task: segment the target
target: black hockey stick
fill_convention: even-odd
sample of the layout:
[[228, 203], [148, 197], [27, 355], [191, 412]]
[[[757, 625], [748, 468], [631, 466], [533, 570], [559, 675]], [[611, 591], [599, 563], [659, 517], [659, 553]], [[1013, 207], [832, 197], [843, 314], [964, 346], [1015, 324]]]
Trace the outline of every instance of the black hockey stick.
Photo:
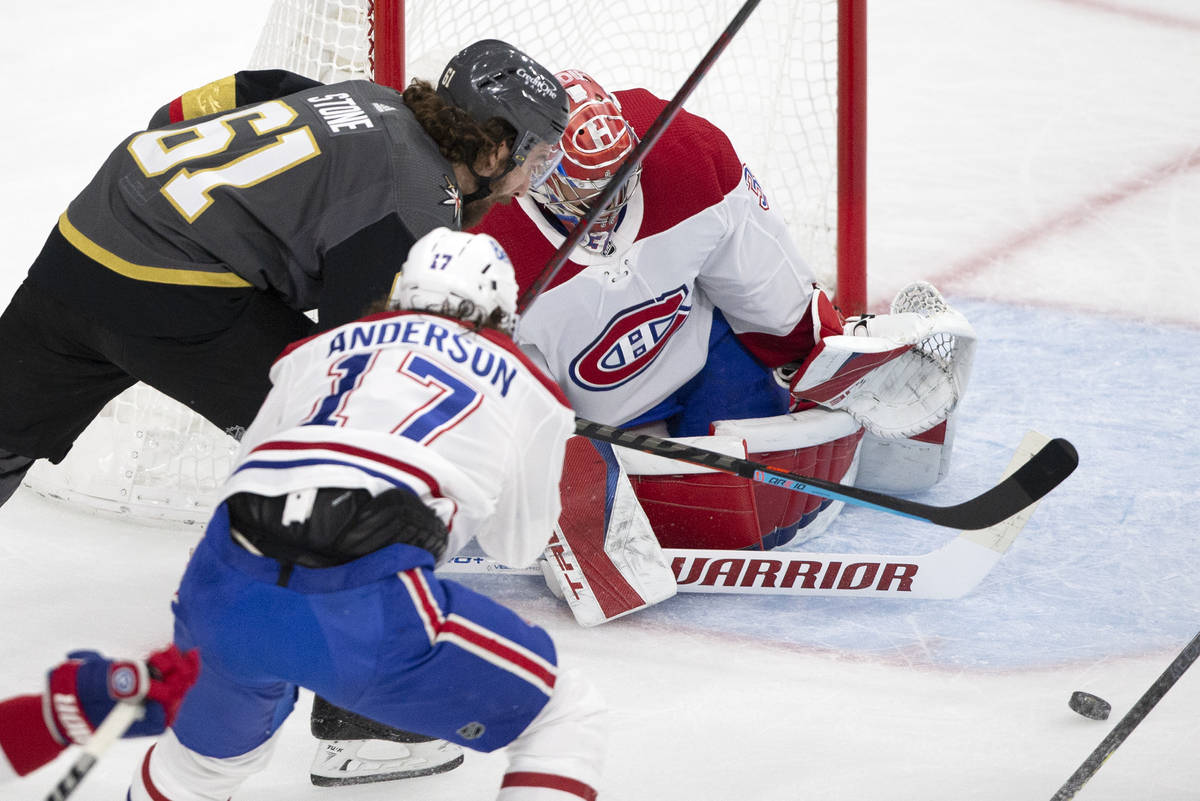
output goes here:
[[761, 0], [747, 0], [686, 80], [676, 94], [662, 110], [640, 141], [597, 198], [590, 202], [587, 213], [572, 230], [538, 277], [518, 298], [518, 312], [524, 312], [542, 290], [550, 284], [566, 262], [572, 250], [587, 233], [597, 219], [641, 162], [726, 47]]
[[121, 702], [115, 705], [101, 724], [95, 730], [88, 741], [82, 746], [80, 754], [56, 786], [46, 797], [45, 801], [62, 801], [71, 795], [95, 765], [101, 755], [117, 740], [123, 735], [134, 722], [141, 718], [144, 709], [141, 704]]
[[1200, 633], [1198, 633], [1175, 658], [1166, 669], [1074, 773], [1052, 797], [1051, 801], [1067, 801], [1074, 796], [1139, 724], [1200, 655]]
[[944, 507], [932, 506], [865, 489], [803, 476], [762, 464], [644, 434], [637, 433], [577, 418], [576, 433], [586, 437], [713, 469], [782, 488], [926, 521], [942, 526], [965, 530], [976, 530], [989, 527], [1009, 518], [1043, 497], [1074, 471], [1078, 464], [1078, 453], [1070, 442], [1060, 437], [1050, 440], [1013, 474], [982, 494], [960, 504]]

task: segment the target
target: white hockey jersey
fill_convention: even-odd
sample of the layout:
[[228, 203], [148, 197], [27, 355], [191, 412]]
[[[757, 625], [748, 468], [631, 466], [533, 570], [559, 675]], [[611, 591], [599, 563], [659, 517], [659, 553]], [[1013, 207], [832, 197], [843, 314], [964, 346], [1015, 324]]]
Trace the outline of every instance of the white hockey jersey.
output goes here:
[[307, 488], [338, 487], [368, 489], [373, 495], [398, 486], [412, 490], [439, 515], [451, 533], [443, 561], [475, 537], [488, 555], [511, 567], [529, 565], [546, 547], [561, 507], [558, 489], [566, 441], [574, 430], [574, 416], [559, 388], [527, 360], [509, 338], [495, 331], [474, 332], [458, 321], [433, 314], [402, 312], [372, 315], [292, 345], [271, 368], [272, 389], [242, 441], [238, 460], [222, 497], [244, 491], [272, 497]]
[[[682, 111], [647, 155], [639, 185], [616, 232], [614, 255], [605, 258], [577, 247], [550, 287], [529, 306], [518, 327], [518, 342], [545, 363], [581, 417], [617, 426], [652, 408], [692, 378], [706, 363], [714, 310], [719, 308], [736, 334], [757, 333], [771, 339], [775, 365], [802, 358], [812, 346], [811, 324], [801, 326], [815, 279], [788, 234], [784, 222], [749, 169], [741, 163], [725, 135], [703, 119]], [[492, 210], [477, 229], [497, 237], [512, 258], [522, 292], [536, 280], [565, 238], [550, 224], [530, 197]], [[665, 103], [644, 90], [617, 91], [626, 120], [642, 135]]]

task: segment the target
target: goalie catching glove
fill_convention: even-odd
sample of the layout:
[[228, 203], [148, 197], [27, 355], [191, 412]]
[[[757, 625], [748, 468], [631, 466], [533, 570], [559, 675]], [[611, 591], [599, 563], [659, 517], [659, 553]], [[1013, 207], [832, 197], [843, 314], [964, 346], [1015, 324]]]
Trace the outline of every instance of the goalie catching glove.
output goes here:
[[974, 350], [975, 332], [964, 316], [948, 306], [938, 291], [927, 282], [916, 282], [901, 290], [893, 301], [890, 314], [843, 319], [828, 294], [818, 288], [813, 291], [811, 313], [816, 345], [803, 362], [778, 368], [775, 376], [792, 392], [793, 410], [814, 404], [848, 412], [869, 432], [884, 439], [903, 438], [929, 430], [950, 416], [965, 391]]

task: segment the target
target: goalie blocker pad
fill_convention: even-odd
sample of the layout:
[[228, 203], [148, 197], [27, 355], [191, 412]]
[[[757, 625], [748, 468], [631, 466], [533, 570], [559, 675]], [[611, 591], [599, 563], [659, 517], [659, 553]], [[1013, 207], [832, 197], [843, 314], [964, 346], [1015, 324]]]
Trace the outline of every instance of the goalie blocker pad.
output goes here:
[[[641, 505], [661, 546], [669, 548], [694, 548], [767, 550], [818, 536], [834, 519], [844, 504], [638, 451], [617, 448]], [[713, 422], [711, 437], [674, 438], [678, 442], [770, 465], [794, 473], [841, 483], [854, 483], [858, 465], [857, 456], [863, 431], [849, 414], [821, 409], [811, 409], [780, 416]]]
[[929, 489], [946, 477], [950, 468], [957, 414], [953, 412], [947, 419], [927, 431], [902, 439], [878, 437], [868, 432], [864, 436], [861, 449], [859, 470], [855, 486], [891, 494], [909, 494], [921, 492]]

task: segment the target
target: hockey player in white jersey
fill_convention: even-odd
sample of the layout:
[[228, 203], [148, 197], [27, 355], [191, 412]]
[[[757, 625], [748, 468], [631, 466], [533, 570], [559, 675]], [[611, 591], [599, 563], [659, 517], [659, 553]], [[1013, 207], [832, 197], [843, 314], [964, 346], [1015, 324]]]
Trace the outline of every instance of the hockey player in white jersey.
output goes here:
[[202, 541], [189, 562], [175, 605], [177, 645], [200, 648], [204, 669], [172, 727], [146, 756], [131, 785], [132, 801], [214, 801], [227, 798], [268, 759], [277, 729], [292, 710], [299, 686], [372, 721], [485, 752], [506, 747], [509, 763], [496, 797], [505, 801], [596, 798], [604, 741], [602, 704], [586, 678], [559, 668], [550, 635], [490, 599], [435, 575], [433, 569], [473, 537], [490, 556], [511, 565], [529, 564], [543, 551], [560, 510], [557, 482], [574, 417], [560, 389], [525, 358], [510, 338], [517, 299], [512, 267], [502, 248], [490, 237], [437, 229], [414, 244], [385, 310], [303, 341], [287, 349], [271, 369], [272, 390], [244, 438], [239, 459]]
[[[927, 284], [897, 314], [858, 320], [849, 327], [793, 243], [772, 197], [720, 130], [705, 119], [681, 110], [572, 252], [555, 278], [524, 312], [518, 340], [558, 380], [580, 417], [664, 436], [704, 439], [690, 443], [826, 480], [854, 482], [864, 430], [889, 440], [889, 452], [905, 455], [876, 488], [912, 490], [930, 486], [943, 470], [944, 421], [962, 392], [969, 356], [956, 366], [914, 349], [933, 328], [915, 306], [941, 299]], [[661, 545], [674, 548], [767, 549], [812, 537], [834, 517], [840, 504], [690, 467], [576, 438], [568, 446], [559, 537], [565, 555], [547, 562], [581, 623], [598, 623], [669, 596], [674, 590], [668, 570], [633, 532], [650, 526]], [[522, 291], [534, 285], [568, 235], [581, 221], [667, 104], [642, 88], [609, 92], [583, 71], [558, 72], [571, 104], [562, 161], [544, 184], [512, 205], [494, 209], [477, 229], [493, 234], [511, 254]], [[565, 575], [582, 560], [568, 557], [597, 539], [627, 582], [597, 581], [589, 610], [572, 587], [587, 577]], [[883, 485], [896, 476], [918, 479], [903, 487]], [[588, 499], [604, 499], [607, 508], [585, 512]], [[957, 316], [961, 343], [968, 341], [969, 326]], [[914, 464], [913, 450], [923, 451], [926, 467]], [[900, 446], [912, 434], [929, 442]], [[965, 345], [950, 356], [967, 357]]]
[[[942, 426], [963, 385], [943, 363], [909, 352], [931, 329], [915, 312], [846, 323], [797, 250], [769, 193], [718, 127], [682, 109], [609, 203], [558, 273], [524, 313], [518, 343], [546, 365], [582, 418], [665, 436], [703, 439], [690, 443], [830, 481], [854, 482], [865, 432], [895, 440], [922, 434], [929, 470], [915, 470], [906, 446], [904, 468], [892, 474], [920, 475], [906, 490], [928, 487], [942, 471]], [[606, 510], [587, 514], [566, 499], [558, 536], [571, 551], [598, 537], [628, 583], [619, 593], [597, 598], [587, 622], [600, 622], [671, 594], [656, 560], [619, 555], [644, 549], [629, 532], [649, 526], [662, 546], [677, 548], [774, 548], [818, 534], [840, 508], [838, 504], [729, 476], [700, 471], [576, 438], [568, 447], [563, 498], [605, 498]], [[667, 104], [642, 88], [609, 92], [585, 72], [568, 70], [556, 74], [571, 102], [562, 163], [535, 192], [493, 212], [479, 225], [509, 249], [522, 290], [534, 285], [564, 240], [588, 212]], [[577, 617], [582, 613], [575, 592], [567, 593]], [[572, 578], [560, 573], [558, 587], [568, 591]], [[553, 559], [551, 573], [573, 561]], [[598, 595], [613, 582], [596, 583]]]

